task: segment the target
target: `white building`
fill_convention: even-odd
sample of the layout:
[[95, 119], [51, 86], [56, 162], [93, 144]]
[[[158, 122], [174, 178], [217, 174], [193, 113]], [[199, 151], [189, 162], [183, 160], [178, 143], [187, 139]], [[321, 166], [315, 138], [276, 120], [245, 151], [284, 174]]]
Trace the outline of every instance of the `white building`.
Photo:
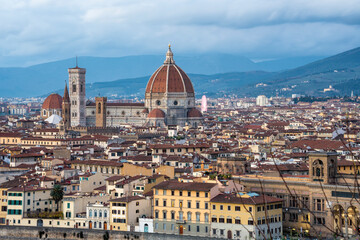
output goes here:
[[268, 98], [264, 95], [259, 95], [256, 99], [256, 105], [259, 106], [266, 106], [270, 103], [269, 102]]
[[110, 217], [109, 210], [110, 212], [109, 205], [107, 204], [97, 202], [95, 203], [88, 203], [86, 209], [86, 217], [88, 221], [89, 230], [90, 229], [98, 229], [109, 230], [110, 228], [109, 223]]
[[136, 232], [147, 232], [152, 233], [154, 232], [154, 228], [153, 219], [151, 218], [139, 218], [139, 226], [136, 226], [135, 229]]

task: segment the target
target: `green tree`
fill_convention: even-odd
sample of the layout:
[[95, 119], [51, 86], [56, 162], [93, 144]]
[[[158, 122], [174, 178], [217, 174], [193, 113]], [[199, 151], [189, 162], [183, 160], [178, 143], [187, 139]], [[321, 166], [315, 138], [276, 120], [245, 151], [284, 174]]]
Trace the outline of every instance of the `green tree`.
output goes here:
[[56, 184], [52, 190], [50, 194], [53, 199], [57, 205], [57, 211], [59, 211], [59, 202], [63, 199], [64, 193], [63, 189], [62, 189], [61, 185], [57, 184]]

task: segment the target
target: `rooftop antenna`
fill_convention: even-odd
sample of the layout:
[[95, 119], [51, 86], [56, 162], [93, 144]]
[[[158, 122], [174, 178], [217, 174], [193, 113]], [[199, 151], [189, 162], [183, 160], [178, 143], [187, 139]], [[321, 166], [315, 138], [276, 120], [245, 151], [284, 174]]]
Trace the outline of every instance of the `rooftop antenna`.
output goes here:
[[76, 67], [78, 67], [78, 56], [76, 56]]

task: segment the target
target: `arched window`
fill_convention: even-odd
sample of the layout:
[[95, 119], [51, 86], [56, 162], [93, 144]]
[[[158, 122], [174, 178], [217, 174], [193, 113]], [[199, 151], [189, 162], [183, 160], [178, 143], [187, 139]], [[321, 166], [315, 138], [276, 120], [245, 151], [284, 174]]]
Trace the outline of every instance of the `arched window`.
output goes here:
[[89, 212], [89, 217], [92, 217], [92, 209], [90, 209]]
[[314, 164], [313, 171], [313, 176], [314, 174], [317, 178], [318, 177], [324, 176], [324, 169], [323, 162], [320, 160], [318, 159], [314, 161], [313, 166]]
[[102, 216], [102, 212], [103, 211], [99, 210], [99, 215], [100, 219]]
[[200, 213], [198, 211], [196, 214], [196, 221], [199, 222], [200, 222]]
[[94, 217], [97, 217], [97, 210], [94, 210]]
[[107, 218], [107, 212], [108, 211], [104, 210], [104, 218]]
[[183, 212], [181, 210], [179, 213], [179, 220], [183, 220]]
[[204, 217], [205, 215], [205, 221], [206, 223], [209, 222], [209, 214], [207, 213], [205, 213]]

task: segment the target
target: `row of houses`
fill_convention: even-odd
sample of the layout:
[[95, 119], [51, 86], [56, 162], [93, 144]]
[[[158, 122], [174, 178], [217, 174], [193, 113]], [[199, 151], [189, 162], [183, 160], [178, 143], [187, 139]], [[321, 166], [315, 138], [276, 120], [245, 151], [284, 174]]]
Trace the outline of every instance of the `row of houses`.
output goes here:
[[[182, 182], [178, 180], [167, 180], [163, 178], [147, 192], [136, 193], [136, 187], [123, 190], [122, 194], [114, 188], [137, 182], [143, 177], [130, 177], [121, 179], [120, 176], [107, 178], [105, 191], [94, 188], [90, 194], [83, 194], [90, 189], [78, 189], [78, 194], [71, 192], [65, 195], [61, 202], [56, 203], [51, 196], [52, 186], [52, 180], [44, 178], [40, 180], [42, 187], [36, 186], [10, 187], [9, 183], [0, 187], [2, 204], [0, 215], [1, 223], [14, 226], [33, 226], [106, 230], [119, 231], [130, 231], [153, 232], [172, 234], [214, 237], [236, 239], [265, 239], [271, 236], [279, 239], [282, 235], [282, 199], [262, 195], [255, 193], [238, 192], [236, 185], [223, 186], [217, 182], [212, 183], [206, 182]], [[122, 197], [115, 197], [115, 192], [117, 192]], [[149, 176], [146, 180], [152, 180]]]

